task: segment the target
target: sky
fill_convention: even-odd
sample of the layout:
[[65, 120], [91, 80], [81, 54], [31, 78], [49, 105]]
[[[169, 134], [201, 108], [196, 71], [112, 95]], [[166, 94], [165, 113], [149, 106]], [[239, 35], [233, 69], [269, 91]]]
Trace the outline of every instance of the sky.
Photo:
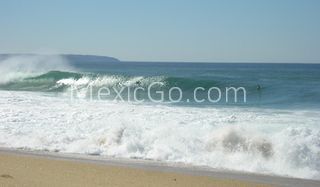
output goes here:
[[198, 0], [99, 0], [84, 1], [78, 0], [30, 0], [26, 1], [14, 0], [1, 0], [0, 5], [0, 53], [59, 53], [88, 54], [112, 56], [124, 61], [173, 61], [196, 62], [285, 62], [320, 63], [320, 0]]

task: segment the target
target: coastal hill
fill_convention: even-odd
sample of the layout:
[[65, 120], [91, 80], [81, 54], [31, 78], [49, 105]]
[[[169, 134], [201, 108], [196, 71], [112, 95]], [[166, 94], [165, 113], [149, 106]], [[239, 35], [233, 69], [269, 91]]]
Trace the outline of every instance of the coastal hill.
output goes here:
[[[119, 62], [121, 61], [113, 57], [104, 56], [92, 55], [87, 55], [69, 54], [60, 54], [58, 55], [66, 59], [71, 62], [82, 63], [88, 62], [95, 63], [110, 63]], [[0, 54], [0, 60], [3, 60], [7, 58], [18, 56], [51, 56], [49, 55], [45, 55], [39, 54], [41, 55], [35, 54], [23, 54], [17, 53], [15, 54]]]
[[95, 63], [104, 62], [119, 62], [121, 61], [113, 57], [104, 56], [90, 55], [84, 55], [68, 54], [63, 54], [61, 56], [67, 59], [72, 62], [81, 62], [85, 61], [86, 62], [97, 62]]

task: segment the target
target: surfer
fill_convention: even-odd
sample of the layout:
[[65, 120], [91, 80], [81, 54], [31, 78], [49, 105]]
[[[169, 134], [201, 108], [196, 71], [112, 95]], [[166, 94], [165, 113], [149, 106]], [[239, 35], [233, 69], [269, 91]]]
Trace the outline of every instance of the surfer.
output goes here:
[[258, 83], [257, 88], [257, 90], [260, 91], [261, 89], [261, 87]]
[[141, 81], [136, 81], [136, 85], [140, 85], [139, 86], [141, 85]]

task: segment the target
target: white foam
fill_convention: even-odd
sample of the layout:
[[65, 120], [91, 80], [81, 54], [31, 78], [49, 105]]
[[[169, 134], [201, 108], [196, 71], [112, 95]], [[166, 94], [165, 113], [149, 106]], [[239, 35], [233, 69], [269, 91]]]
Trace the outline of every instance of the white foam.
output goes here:
[[90, 86], [94, 87], [107, 86], [124, 86], [128, 87], [141, 86], [147, 86], [154, 82], [159, 82], [163, 83], [164, 79], [163, 77], [145, 77], [141, 76], [131, 77], [118, 76], [114, 75], [105, 75], [103, 76], [92, 77], [88, 76], [84, 76], [78, 79], [73, 78], [69, 78], [63, 79], [57, 81], [57, 86], [61, 86], [63, 85], [68, 86], [72, 86], [78, 88], [82, 88]]
[[76, 100], [72, 102], [67, 98], [46, 96], [36, 93], [0, 91], [0, 147], [24, 148], [86, 154], [94, 154], [130, 158], [152, 159], [170, 162], [180, 162], [197, 165], [203, 165], [211, 167], [262, 173], [268, 173], [298, 177], [320, 179], [320, 130], [318, 126], [320, 117], [320, 111], [285, 110], [230, 108], [201, 108], [155, 105], [137, 105], [121, 102]]

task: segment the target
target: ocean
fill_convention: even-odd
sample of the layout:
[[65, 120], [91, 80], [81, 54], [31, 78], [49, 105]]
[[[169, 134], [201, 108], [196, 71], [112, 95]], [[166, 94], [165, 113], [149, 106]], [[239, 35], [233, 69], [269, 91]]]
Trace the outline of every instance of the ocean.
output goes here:
[[[66, 153], [86, 154], [107, 157], [152, 160], [169, 163], [181, 163], [192, 166], [203, 166], [212, 168], [305, 178], [320, 180], [320, 64], [240, 63], [180, 63], [158, 62], [117, 62], [103, 63], [68, 61], [59, 57], [44, 59], [20, 57], [1, 60], [0, 65], [0, 147]], [[228, 102], [226, 89], [231, 88], [239, 89], [236, 102], [234, 92], [230, 92]]]

